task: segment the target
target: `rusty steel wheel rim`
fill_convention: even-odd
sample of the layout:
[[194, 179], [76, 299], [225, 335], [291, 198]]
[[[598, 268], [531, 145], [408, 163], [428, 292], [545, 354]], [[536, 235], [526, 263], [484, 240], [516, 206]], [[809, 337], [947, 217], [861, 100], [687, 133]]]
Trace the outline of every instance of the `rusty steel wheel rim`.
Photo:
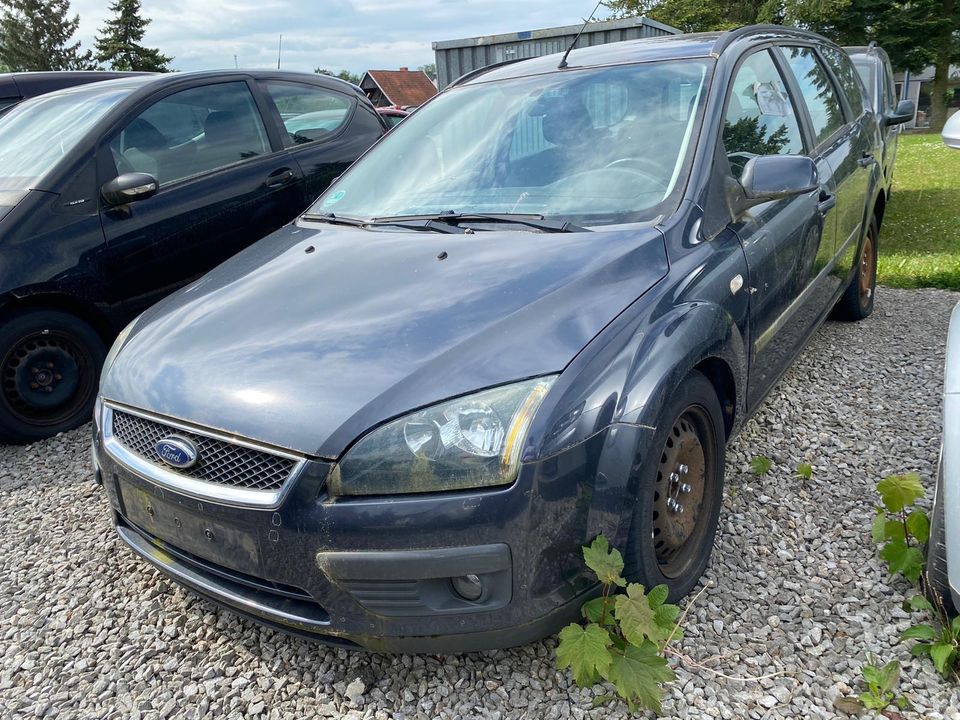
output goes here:
[[700, 407], [692, 406], [683, 412], [674, 423], [666, 440], [657, 471], [653, 508], [652, 539], [660, 572], [667, 577], [680, 576], [698, 555], [708, 516], [705, 499], [709, 498], [711, 484], [715, 481], [713, 477], [710, 423], [705, 411]]
[[869, 305], [873, 292], [877, 261], [872, 230], [866, 236], [860, 263], [859, 284], [859, 294], [861, 306], [865, 308]]

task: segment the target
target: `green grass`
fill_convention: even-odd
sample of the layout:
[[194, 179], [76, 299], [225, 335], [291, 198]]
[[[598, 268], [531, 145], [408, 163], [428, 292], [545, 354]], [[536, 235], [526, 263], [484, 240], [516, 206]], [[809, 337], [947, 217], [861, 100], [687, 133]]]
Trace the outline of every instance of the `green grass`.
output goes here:
[[960, 150], [947, 149], [939, 135], [931, 134], [901, 135], [895, 168], [893, 190], [880, 235], [880, 253], [878, 269], [878, 282], [885, 285], [905, 288], [932, 287], [960, 290]]

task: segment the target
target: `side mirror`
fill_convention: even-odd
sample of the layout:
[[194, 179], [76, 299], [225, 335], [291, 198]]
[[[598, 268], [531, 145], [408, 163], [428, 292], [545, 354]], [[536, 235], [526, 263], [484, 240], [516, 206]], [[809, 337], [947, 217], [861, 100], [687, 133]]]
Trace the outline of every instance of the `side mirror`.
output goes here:
[[747, 161], [741, 176], [740, 181], [745, 198], [742, 204], [748, 207], [766, 202], [808, 193], [819, 188], [819, 180], [816, 165], [810, 157], [794, 155], [769, 155], [754, 157]]
[[944, 126], [942, 133], [943, 140], [947, 147], [955, 149], [960, 149], [960, 112], [950, 115]]
[[885, 126], [897, 125], [912, 121], [915, 115], [915, 103], [911, 100], [902, 100], [897, 105], [893, 113], [887, 114], [883, 117], [883, 122]]
[[105, 202], [113, 206], [121, 206], [136, 201], [151, 197], [157, 193], [159, 185], [155, 177], [147, 173], [135, 172], [122, 174], [102, 186], [101, 195]]

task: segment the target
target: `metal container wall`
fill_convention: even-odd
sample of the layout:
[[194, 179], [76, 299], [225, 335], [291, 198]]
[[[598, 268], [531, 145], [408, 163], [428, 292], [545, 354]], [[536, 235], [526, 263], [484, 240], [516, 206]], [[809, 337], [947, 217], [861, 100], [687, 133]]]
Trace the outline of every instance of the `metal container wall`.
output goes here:
[[[581, 25], [572, 25], [562, 27], [453, 40], [434, 42], [438, 86], [441, 90], [465, 73], [500, 62], [521, 58], [527, 58], [563, 52], [573, 41]], [[679, 34], [679, 30], [644, 17], [634, 17], [622, 19], [589, 23], [576, 47], [584, 47], [634, 39]]]

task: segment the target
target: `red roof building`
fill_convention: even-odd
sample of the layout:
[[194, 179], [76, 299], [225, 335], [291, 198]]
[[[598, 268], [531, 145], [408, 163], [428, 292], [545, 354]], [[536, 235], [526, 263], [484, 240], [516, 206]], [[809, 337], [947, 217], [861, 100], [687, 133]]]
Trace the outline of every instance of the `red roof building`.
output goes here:
[[360, 86], [376, 107], [392, 106], [407, 107], [417, 107], [437, 94], [437, 89], [432, 80], [422, 71], [411, 71], [404, 66], [397, 70], [371, 70], [366, 72], [361, 81]]

